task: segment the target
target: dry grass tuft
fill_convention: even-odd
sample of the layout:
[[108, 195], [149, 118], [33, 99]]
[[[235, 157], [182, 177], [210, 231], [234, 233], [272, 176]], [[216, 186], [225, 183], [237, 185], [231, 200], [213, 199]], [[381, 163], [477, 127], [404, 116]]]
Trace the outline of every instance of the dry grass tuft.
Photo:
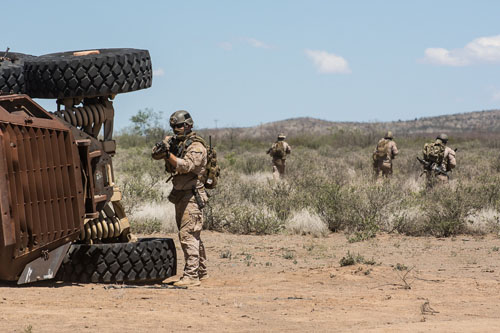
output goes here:
[[303, 209], [293, 214], [286, 223], [286, 229], [296, 234], [310, 234], [316, 237], [325, 236], [328, 234], [328, 228], [325, 222], [315, 213], [307, 209]]

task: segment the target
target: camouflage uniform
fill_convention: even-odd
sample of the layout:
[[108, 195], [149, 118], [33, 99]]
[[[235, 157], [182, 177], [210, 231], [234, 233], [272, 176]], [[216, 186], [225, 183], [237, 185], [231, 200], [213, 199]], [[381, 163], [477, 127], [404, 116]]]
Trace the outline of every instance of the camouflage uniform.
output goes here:
[[[382, 176], [387, 177], [391, 176], [393, 172], [393, 165], [392, 161], [399, 153], [395, 142], [390, 138], [385, 137], [385, 138], [380, 139], [375, 150], [373, 154], [373, 160], [374, 160], [373, 164], [375, 175], [378, 179]], [[377, 148], [383, 141], [387, 141], [386, 146], [386, 153], [383, 157], [377, 156]]]
[[[177, 167], [173, 171], [175, 173], [172, 179], [173, 185], [173, 189], [168, 199], [175, 204], [176, 221], [179, 232], [179, 240], [185, 257], [184, 276], [194, 280], [202, 277], [207, 276], [206, 255], [204, 246], [200, 236], [203, 224], [203, 214], [196, 201], [193, 191], [193, 185], [197, 189], [203, 202], [207, 202], [208, 198], [203, 185], [200, 181], [198, 176], [204, 173], [207, 162], [207, 150], [202, 143], [194, 141], [189, 145], [185, 151], [180, 153], [177, 160]], [[183, 145], [184, 141], [197, 134], [191, 131], [179, 145]], [[168, 142], [171, 137], [166, 137], [164, 142]]]
[[[285, 150], [285, 155], [282, 157], [278, 157], [272, 156], [273, 174], [273, 178], [276, 179], [284, 178], [285, 176], [286, 159], [289, 154], [291, 153], [291, 149], [290, 145], [286, 142], [282, 140]], [[268, 153], [272, 154], [272, 152], [277, 146], [279, 141], [276, 141], [271, 147], [268, 151]]]
[[[444, 156], [441, 165], [442, 171], [449, 172], [456, 167], [456, 152], [445, 144], [440, 139], [436, 139], [436, 143], [443, 145], [445, 145]], [[427, 171], [426, 173], [427, 187], [432, 187], [437, 179], [441, 183], [446, 183], [450, 180], [446, 175], [433, 173]]]

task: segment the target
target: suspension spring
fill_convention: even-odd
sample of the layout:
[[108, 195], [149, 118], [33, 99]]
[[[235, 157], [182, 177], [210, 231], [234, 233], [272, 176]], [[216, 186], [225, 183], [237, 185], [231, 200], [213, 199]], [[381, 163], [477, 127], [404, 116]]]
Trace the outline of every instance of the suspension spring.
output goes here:
[[87, 221], [80, 235], [80, 240], [91, 241], [100, 240], [119, 237], [121, 233], [121, 227], [119, 221], [115, 216], [109, 217], [104, 217], [101, 213], [98, 218]]
[[66, 107], [61, 110], [55, 111], [54, 114], [74, 126], [77, 127], [93, 137], [97, 137], [104, 123], [108, 120], [106, 116], [108, 113], [104, 105], [98, 103], [94, 104], [91, 104], [78, 107]]

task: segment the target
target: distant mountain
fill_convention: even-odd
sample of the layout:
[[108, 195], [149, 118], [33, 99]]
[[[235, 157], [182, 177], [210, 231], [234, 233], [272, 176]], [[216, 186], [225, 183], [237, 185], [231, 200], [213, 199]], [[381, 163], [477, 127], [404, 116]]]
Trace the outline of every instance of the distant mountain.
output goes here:
[[278, 133], [283, 132], [289, 137], [306, 134], [321, 135], [328, 134], [340, 130], [353, 130], [368, 131], [373, 133], [384, 132], [387, 130], [393, 131], [395, 135], [432, 134], [443, 132], [451, 134], [456, 133], [491, 133], [500, 131], [500, 110], [489, 110], [487, 111], [480, 111], [430, 117], [416, 118], [413, 120], [385, 122], [335, 122], [317, 119], [308, 117], [288, 119], [280, 121], [265, 123], [257, 126], [237, 128], [206, 129], [201, 131], [206, 133], [215, 134], [222, 136], [232, 136], [240, 138], [274, 138]]

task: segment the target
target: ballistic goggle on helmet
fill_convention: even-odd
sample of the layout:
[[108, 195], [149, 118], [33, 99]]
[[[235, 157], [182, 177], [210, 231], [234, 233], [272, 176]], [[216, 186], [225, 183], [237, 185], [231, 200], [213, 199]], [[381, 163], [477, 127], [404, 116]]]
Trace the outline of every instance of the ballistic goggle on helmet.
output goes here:
[[193, 120], [188, 112], [184, 110], [178, 110], [171, 115], [170, 118], [169, 122], [171, 127], [173, 128], [179, 125], [183, 124], [187, 124], [191, 126], [194, 124]]

